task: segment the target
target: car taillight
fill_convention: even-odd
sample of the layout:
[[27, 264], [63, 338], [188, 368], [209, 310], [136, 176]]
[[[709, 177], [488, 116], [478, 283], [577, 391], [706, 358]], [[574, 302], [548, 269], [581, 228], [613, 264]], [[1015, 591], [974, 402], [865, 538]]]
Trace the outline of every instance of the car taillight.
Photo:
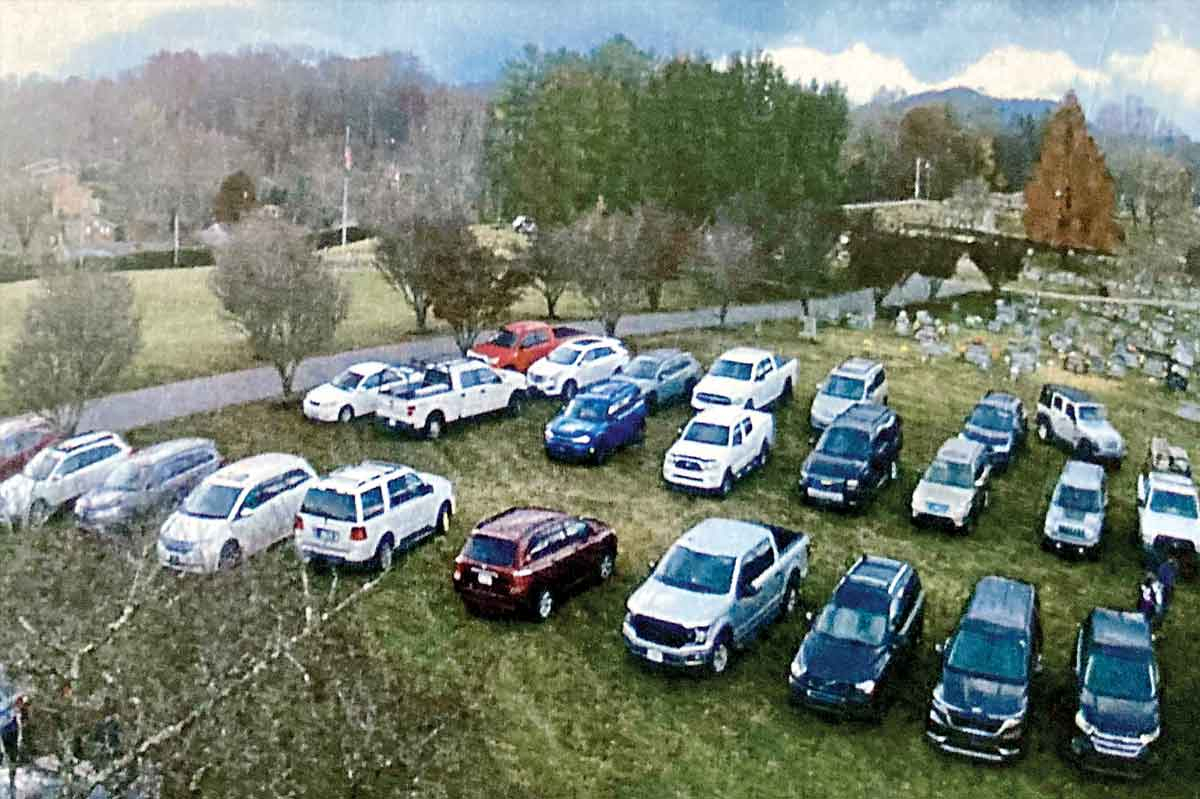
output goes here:
[[304, 529], [304, 525], [303, 520], [301, 516], [297, 515], [294, 519], [293, 530], [296, 531], [300, 531]]
[[365, 527], [359, 526], [351, 527], [350, 536], [351, 541], [364, 541], [367, 537], [367, 532]]
[[462, 567], [456, 564], [453, 574], [453, 581], [460, 581], [462, 577]]
[[414, 405], [410, 405], [408, 406], [407, 407], [407, 413], [409, 416], [413, 416], [415, 414], [415, 410], [416, 406]]

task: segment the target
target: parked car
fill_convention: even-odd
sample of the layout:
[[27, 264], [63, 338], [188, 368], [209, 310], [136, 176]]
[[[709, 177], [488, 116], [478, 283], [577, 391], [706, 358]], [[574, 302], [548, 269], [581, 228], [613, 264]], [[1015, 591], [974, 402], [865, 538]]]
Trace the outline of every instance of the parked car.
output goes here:
[[249, 557], [288, 537], [307, 488], [317, 474], [305, 459], [289, 454], [267, 453], [249, 457], [223, 467], [208, 477], [188, 495], [180, 509], [170, 515], [161, 527], [157, 544], [159, 564], [179, 571], [206, 572], [232, 569]]
[[989, 503], [989, 483], [991, 468], [988, 450], [980, 443], [955, 436], [943, 443], [913, 492], [910, 505], [911, 521], [917, 525], [937, 524], [962, 533], [969, 532], [977, 522], [980, 515]]
[[716, 675], [726, 671], [733, 648], [746, 648], [769, 623], [794, 612], [798, 605], [800, 587], [809, 570], [809, 537], [805, 534], [762, 523], [709, 517], [683, 534], [653, 567], [648, 579], [629, 597], [621, 633], [629, 653], [650, 663], [691, 668], [705, 668]]
[[581, 389], [612, 376], [616, 371], [630, 360], [630, 355], [624, 344], [617, 339], [608, 337], [581, 337], [568, 340], [551, 351], [548, 355], [531, 366], [528, 371], [529, 389], [534, 394], [549, 397], [561, 397], [564, 401], [569, 400]]
[[389, 391], [381, 395], [376, 414], [378, 421], [390, 429], [422, 433], [427, 439], [438, 439], [449, 423], [503, 411], [515, 416], [520, 413], [526, 393], [526, 382], [523, 376], [510, 370], [495, 369], [475, 359], [455, 359], [426, 367], [421, 383]]
[[836, 417], [852, 406], [870, 403], [887, 405], [889, 386], [882, 362], [854, 356], [832, 369], [827, 377], [819, 383], [810, 409], [809, 422], [811, 430], [818, 434], [828, 427]]
[[1015, 395], [990, 389], [980, 400], [964, 420], [964, 428], [961, 434], [964, 438], [977, 442], [987, 447], [990, 461], [996, 470], [1005, 470], [1010, 466], [1018, 451], [1027, 441], [1028, 420], [1023, 401]]
[[29, 461], [22, 471], [0, 484], [0, 498], [3, 502], [3, 515], [12, 525], [25, 524], [40, 526], [61, 508], [104, 482], [110, 473], [128, 458], [132, 449], [119, 435], [109, 432], [91, 432], [75, 436], [43, 449]]
[[799, 483], [799, 490], [804, 501], [840, 507], [860, 507], [872, 498], [877, 490], [898, 477], [903, 438], [901, 417], [893, 410], [880, 404], [856, 405], [843, 413], [827, 428], [802, 466]]
[[512, 508], [482, 521], [472, 530], [454, 564], [451, 582], [470, 611], [529, 612], [535, 620], [544, 621], [550, 617], [558, 603], [570, 592], [588, 583], [607, 581], [614, 572], [618, 554], [617, 536], [610, 526], [598, 520], [540, 508]]
[[724, 497], [731, 492], [735, 482], [754, 470], [765, 466], [775, 442], [774, 417], [769, 413], [734, 407], [706, 409], [695, 415], [681, 431], [679, 439], [667, 450], [663, 460], [662, 477], [672, 487], [716, 493]]
[[77, 527], [85, 531], [102, 534], [128, 531], [142, 523], [159, 523], [179, 506], [194, 488], [223, 464], [223, 460], [214, 442], [208, 439], [190, 438], [163, 442], [134, 453], [124, 462], [109, 473], [103, 484], [86, 493], [76, 501], [74, 508]]
[[[27, 696], [8, 676], [4, 669], [0, 666], [0, 742], [10, 757], [15, 756], [22, 729], [28, 718], [28, 709]], [[0, 755], [0, 760], [5, 759]]]
[[325, 477], [309, 483], [293, 525], [294, 543], [303, 562], [338, 565], [372, 565], [381, 571], [391, 570], [394, 551], [406, 551], [432, 534], [447, 534], [455, 506], [455, 497], [450, 480], [436, 475], [418, 472], [409, 467], [389, 462], [368, 460], [356, 465], [338, 468]]
[[1064, 385], [1044, 384], [1038, 398], [1036, 426], [1039, 439], [1048, 443], [1062, 442], [1074, 451], [1077, 458], [1112, 464], [1119, 468], [1126, 453], [1124, 439], [1107, 419], [1105, 407], [1085, 391]]
[[750, 347], [738, 347], [724, 352], [692, 391], [691, 406], [696, 410], [726, 406], [744, 407], [750, 409], [766, 409], [774, 404], [790, 401], [797, 377], [797, 363], [795, 359], [787, 359], [764, 350]]
[[1053, 492], [1043, 525], [1042, 548], [1048, 551], [1098, 557], [1101, 548], [1108, 502], [1106, 473], [1103, 468], [1096, 464], [1069, 459], [1064, 466]]
[[1069, 752], [1079, 765], [1089, 770], [1121, 776], [1143, 776], [1158, 760], [1157, 743], [1162, 733], [1161, 709], [1162, 683], [1152, 641], [1150, 625], [1141, 613], [1095, 608], [1081, 624], [1077, 635], [1073, 665], [1079, 707], [1069, 744]]
[[381, 395], [386, 392], [404, 388], [421, 382], [423, 371], [415, 366], [400, 366], [372, 361], [352, 365], [328, 382], [311, 389], [306, 395], [302, 405], [304, 414], [307, 418], [318, 421], [347, 423], [359, 417], [371, 416], [376, 412]]
[[675, 349], [654, 349], [642, 353], [618, 369], [614, 379], [631, 383], [637, 387], [651, 411], [680, 399], [689, 399], [702, 373], [701, 365], [690, 353]]
[[592, 385], [577, 394], [545, 427], [544, 443], [547, 456], [559, 460], [593, 460], [602, 464], [620, 447], [644, 440], [646, 423], [647, 407], [636, 386], [615, 380], [607, 380]]
[[566, 340], [587, 335], [585, 331], [567, 326], [553, 326], [541, 321], [517, 321], [507, 325], [485, 342], [477, 344], [467, 352], [467, 356], [480, 359], [494, 367], [509, 369], [525, 373], [532, 364], [542, 358]]
[[1195, 485], [1190, 478], [1169, 472], [1152, 471], [1138, 476], [1137, 487], [1138, 537], [1145, 558], [1150, 565], [1168, 557], [1175, 557], [1191, 568], [1195, 566], [1197, 548], [1200, 549], [1200, 502]]
[[882, 717], [899, 669], [909, 664], [924, 632], [925, 594], [918, 573], [909, 563], [885, 557], [862, 555], [839, 581], [828, 603], [814, 619], [791, 664], [789, 683], [792, 699], [816, 710], [842, 716]]
[[0, 481], [5, 480], [21, 471], [31, 458], [44, 448], [60, 441], [62, 437], [53, 431], [46, 421], [34, 416], [25, 416], [0, 423]]
[[1020, 756], [1024, 748], [1030, 709], [1032, 678], [1041, 669], [1042, 633], [1039, 596], [1032, 584], [990, 575], [978, 581], [954, 633], [938, 649], [943, 657], [942, 673], [933, 691], [926, 723], [926, 739], [943, 751], [992, 762], [1008, 762]]

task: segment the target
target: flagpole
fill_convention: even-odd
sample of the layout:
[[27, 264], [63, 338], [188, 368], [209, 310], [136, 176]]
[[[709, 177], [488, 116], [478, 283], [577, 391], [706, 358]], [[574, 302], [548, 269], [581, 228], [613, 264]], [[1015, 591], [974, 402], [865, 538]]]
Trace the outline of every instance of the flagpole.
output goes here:
[[350, 157], [349, 134], [349, 126], [347, 125], [345, 131], [344, 162], [345, 168], [343, 184], [342, 225], [341, 245], [345, 246], [347, 242], [348, 206], [348, 189], [349, 173], [351, 165]]

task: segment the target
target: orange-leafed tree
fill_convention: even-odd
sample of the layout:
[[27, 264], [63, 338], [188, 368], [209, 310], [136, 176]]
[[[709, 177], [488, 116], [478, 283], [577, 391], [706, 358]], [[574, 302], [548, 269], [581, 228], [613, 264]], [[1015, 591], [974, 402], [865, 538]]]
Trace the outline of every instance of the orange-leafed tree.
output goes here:
[[1074, 93], [1070, 91], [1046, 126], [1040, 158], [1032, 177], [1025, 187], [1026, 209], [1024, 215], [1025, 232], [1029, 239], [1046, 244], [1063, 252], [1075, 248], [1110, 252], [1123, 237], [1123, 229], [1114, 221], [1115, 205], [1114, 182], [1106, 167], [1103, 155], [1087, 130], [1084, 114]]

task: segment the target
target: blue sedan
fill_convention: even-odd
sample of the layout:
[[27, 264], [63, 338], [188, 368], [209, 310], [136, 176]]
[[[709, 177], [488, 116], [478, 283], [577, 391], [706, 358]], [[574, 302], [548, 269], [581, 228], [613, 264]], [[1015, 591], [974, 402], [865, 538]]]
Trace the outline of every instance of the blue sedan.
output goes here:
[[544, 437], [547, 455], [553, 459], [575, 461], [592, 460], [601, 464], [618, 448], [644, 439], [647, 407], [636, 386], [626, 382], [611, 379], [594, 384], [575, 396], [563, 410], [546, 425]]
[[640, 354], [618, 370], [613, 379], [636, 385], [651, 410], [680, 399], [690, 399], [692, 390], [702, 375], [701, 365], [691, 354], [677, 349], [654, 349]]

